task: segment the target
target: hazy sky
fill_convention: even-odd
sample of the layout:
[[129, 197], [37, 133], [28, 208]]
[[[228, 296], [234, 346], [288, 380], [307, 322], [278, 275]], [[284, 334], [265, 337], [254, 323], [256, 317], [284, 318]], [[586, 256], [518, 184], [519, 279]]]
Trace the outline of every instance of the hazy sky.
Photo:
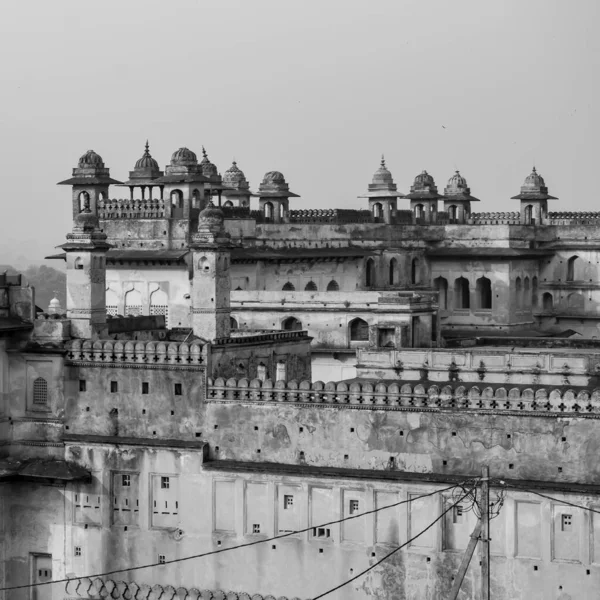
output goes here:
[[[407, 192], [416, 174], [427, 168], [441, 189], [457, 167], [467, 179], [473, 194], [483, 200], [474, 210], [518, 210], [518, 201], [510, 201], [535, 163], [555, 197], [551, 209], [599, 210], [597, 195], [598, 84], [600, 55], [598, 0], [409, 1], [299, 0], [194, 1], [190, 0], [4, 1], [0, 24], [0, 163], [4, 184], [0, 230], [0, 264], [22, 253], [34, 261], [51, 252], [70, 228], [70, 189], [54, 184], [69, 177], [80, 155], [90, 148], [100, 153], [115, 179], [125, 180], [149, 137], [152, 154], [164, 168], [174, 150], [185, 145], [199, 154], [203, 144], [222, 174], [235, 158], [255, 190], [266, 170], [281, 170], [298, 198], [292, 200], [292, 208], [366, 207], [356, 196], [365, 191], [383, 152], [400, 191]], [[112, 187], [112, 197], [125, 197], [126, 190]]]

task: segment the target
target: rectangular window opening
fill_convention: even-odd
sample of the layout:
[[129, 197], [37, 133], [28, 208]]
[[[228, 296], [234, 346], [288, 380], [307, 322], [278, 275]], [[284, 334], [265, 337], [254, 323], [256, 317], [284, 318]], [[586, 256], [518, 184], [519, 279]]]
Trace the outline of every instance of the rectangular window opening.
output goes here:
[[116, 381], [111, 381], [110, 384], [110, 389], [111, 393], [117, 393], [118, 391], [118, 382]]
[[294, 501], [293, 495], [286, 494], [283, 498], [283, 508], [286, 509], [291, 509], [293, 506], [293, 499]]
[[563, 514], [565, 513], [561, 514], [561, 530], [564, 531], [572, 531], [573, 524], [572, 515], [570, 514]]
[[464, 510], [463, 506], [459, 505], [455, 505], [453, 509], [453, 522], [454, 524], [458, 524], [463, 522]]
[[166, 556], [161, 554], [158, 555], [158, 560], [159, 564], [165, 564], [166, 560]]
[[170, 487], [170, 478], [168, 477], [161, 477], [161, 489], [169, 489]]
[[146, 395], [149, 394], [149, 382], [142, 382], [142, 394]]
[[182, 384], [180, 383], [175, 383], [174, 386], [174, 394], [178, 396], [181, 396], [182, 394]]
[[78, 557], [82, 556], [82, 550], [80, 546], [75, 546], [74, 550], [74, 554], [77, 558]]
[[349, 512], [351, 515], [356, 513], [359, 512], [359, 501], [354, 499], [349, 501]]
[[252, 527], [252, 532], [256, 534], [260, 533], [260, 524], [253, 524]]
[[87, 384], [86, 380], [79, 380], [79, 391], [81, 392], [85, 392], [86, 390], [86, 384]]
[[122, 477], [122, 487], [130, 487], [131, 484], [130, 475], [126, 474], [123, 474]]

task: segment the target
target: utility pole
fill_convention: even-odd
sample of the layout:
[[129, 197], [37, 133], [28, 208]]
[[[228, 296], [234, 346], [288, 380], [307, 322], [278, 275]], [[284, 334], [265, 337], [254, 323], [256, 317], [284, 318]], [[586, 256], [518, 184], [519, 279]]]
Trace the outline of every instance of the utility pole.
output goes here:
[[482, 471], [481, 504], [480, 508], [481, 514], [481, 600], [490, 600], [490, 535], [489, 484], [489, 466], [483, 466]]

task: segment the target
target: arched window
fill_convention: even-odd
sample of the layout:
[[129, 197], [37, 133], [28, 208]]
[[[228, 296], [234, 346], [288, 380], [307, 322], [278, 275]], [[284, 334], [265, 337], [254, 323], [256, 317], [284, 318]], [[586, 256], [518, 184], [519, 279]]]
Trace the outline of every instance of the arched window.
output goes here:
[[82, 191], [79, 195], [79, 212], [81, 212], [90, 207], [90, 197], [88, 192], [84, 191]]
[[455, 280], [454, 289], [454, 304], [456, 309], [470, 309], [470, 295], [469, 282], [465, 277], [460, 277]]
[[305, 287], [305, 291], [309, 291], [314, 292], [318, 291], [317, 285], [312, 280], [308, 282]]
[[520, 277], [517, 277], [515, 281], [515, 294], [516, 306], [517, 310], [522, 309], [523, 305], [523, 294], [522, 281]]
[[264, 215], [267, 220], [272, 220], [274, 217], [274, 205], [270, 202], [266, 202], [264, 205], [263, 209], [264, 211]]
[[376, 283], [375, 270], [375, 264], [373, 259], [369, 258], [366, 262], [366, 266], [365, 271], [366, 276], [365, 277], [366, 287], [374, 287]]
[[529, 277], [526, 276], [524, 280], [523, 291], [523, 307], [525, 307], [530, 306], [531, 302], [531, 298], [530, 281]]
[[282, 290], [285, 291], [295, 291], [295, 287], [292, 283], [288, 281], [283, 286]]
[[207, 257], [204, 256], [199, 259], [198, 264], [198, 269], [204, 272], [208, 272], [210, 269], [210, 263]]
[[230, 317], [230, 329], [233, 330], [237, 330], [238, 328], [238, 323], [236, 319], [232, 317]]
[[378, 219], [383, 217], [383, 205], [380, 203], [374, 203], [373, 206], [373, 216]]
[[389, 285], [395, 285], [397, 282], [396, 274], [397, 270], [397, 262], [396, 258], [392, 258], [389, 263]]
[[48, 400], [48, 388], [47, 381], [43, 378], [39, 377], [34, 380], [33, 385], [33, 404], [47, 404]]
[[424, 218], [425, 211], [424, 210], [424, 206], [421, 204], [419, 204], [414, 207], [414, 215], [415, 219], [418, 224], [422, 222]]
[[173, 190], [170, 195], [172, 206], [174, 209], [183, 208], [183, 193], [182, 191], [177, 189], [178, 190]]
[[535, 224], [535, 220], [533, 214], [533, 206], [531, 205], [527, 205], [524, 210], [524, 223], [527, 225], [533, 225]]
[[194, 189], [192, 192], [192, 206], [195, 208], [200, 208], [200, 193], [198, 189]]
[[491, 280], [484, 276], [476, 280], [476, 291], [478, 303], [478, 308], [483, 309], [492, 309], [492, 293]]
[[448, 283], [445, 278], [440, 276], [435, 279], [434, 282], [435, 289], [438, 291], [438, 301], [440, 310], [447, 310], [447, 301]]
[[74, 262], [74, 268], [77, 270], [81, 270], [84, 268], [83, 263], [83, 261], [81, 257], [77, 257]]
[[138, 316], [142, 315], [142, 300], [141, 293], [137, 290], [132, 290], [127, 292], [125, 296], [125, 316]]
[[552, 311], [553, 309], [553, 297], [551, 293], [547, 292], [545, 292], [542, 297], [543, 309], [545, 311]]
[[416, 258], [412, 258], [411, 269], [411, 283], [415, 285], [420, 283], [419, 262], [420, 261]]
[[150, 298], [150, 315], [157, 316], [163, 315], [165, 318], [165, 327], [169, 328], [169, 305], [168, 296], [166, 292], [160, 289], [153, 292]]
[[569, 258], [567, 265], [567, 276], [566, 281], [574, 281], [579, 279], [577, 271], [578, 263], [578, 259], [579, 257], [575, 255]]
[[107, 289], [105, 298], [106, 304], [106, 314], [112, 316], [117, 316], [118, 312], [118, 297], [116, 292], [111, 289]]
[[458, 209], [456, 205], [452, 205], [448, 207], [448, 218], [450, 223], [452, 224], [457, 223], [458, 217]]
[[334, 292], [339, 291], [339, 285], [337, 281], [335, 280], [331, 280], [327, 286], [327, 291], [330, 292]]
[[367, 341], [369, 340], [369, 328], [367, 322], [360, 318], [355, 318], [357, 319], [352, 320], [349, 325], [350, 341], [354, 342]]
[[234, 206], [232, 202], [228, 200], [229, 201], [227, 201], [223, 203], [223, 207], [228, 208], [232, 208]]
[[536, 307], [538, 306], [538, 280], [537, 276], [534, 276], [532, 280], [532, 304], [535, 308]]
[[282, 326], [282, 330], [293, 331], [297, 331], [302, 330], [302, 324], [299, 320], [294, 317], [289, 317], [283, 321]]
[[567, 305], [569, 309], [579, 310], [583, 310], [585, 302], [582, 294], [578, 293], [570, 293], [567, 298]]

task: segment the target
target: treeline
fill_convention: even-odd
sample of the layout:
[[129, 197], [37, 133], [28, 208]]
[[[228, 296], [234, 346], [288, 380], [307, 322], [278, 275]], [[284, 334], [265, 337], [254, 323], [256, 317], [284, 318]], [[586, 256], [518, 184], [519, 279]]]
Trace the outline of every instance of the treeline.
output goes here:
[[45, 265], [35, 266], [30, 266], [23, 271], [19, 271], [9, 265], [0, 265], [0, 272], [21, 273], [24, 277], [23, 284], [28, 284], [35, 288], [35, 304], [44, 311], [46, 311], [51, 299], [56, 296], [64, 309], [66, 306], [66, 276], [64, 272], [58, 270]]

